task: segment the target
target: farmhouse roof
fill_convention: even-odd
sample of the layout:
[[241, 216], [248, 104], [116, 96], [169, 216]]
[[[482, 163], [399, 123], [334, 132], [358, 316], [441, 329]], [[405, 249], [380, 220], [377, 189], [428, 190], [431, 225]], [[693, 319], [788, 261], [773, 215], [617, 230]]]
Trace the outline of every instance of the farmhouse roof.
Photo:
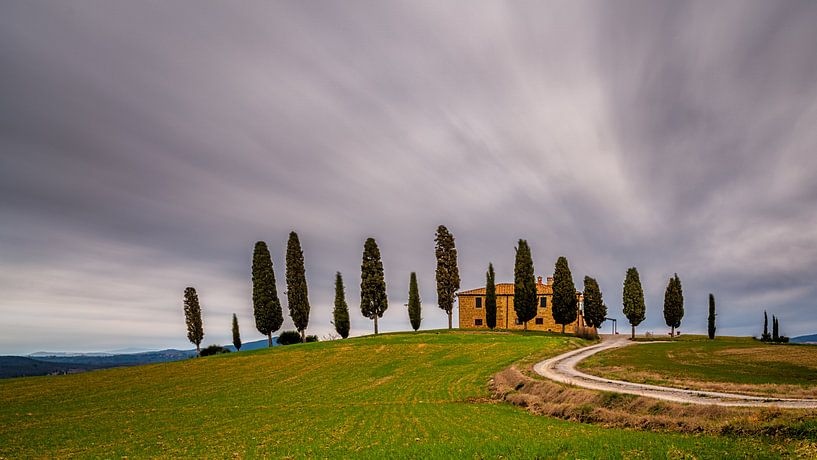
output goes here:
[[[514, 295], [514, 283], [496, 283], [496, 295]], [[486, 294], [486, 290], [485, 286], [480, 288], [468, 290], [457, 293], [458, 296], [483, 296]], [[538, 283], [537, 285], [537, 295], [553, 294], [552, 286], [550, 285]]]

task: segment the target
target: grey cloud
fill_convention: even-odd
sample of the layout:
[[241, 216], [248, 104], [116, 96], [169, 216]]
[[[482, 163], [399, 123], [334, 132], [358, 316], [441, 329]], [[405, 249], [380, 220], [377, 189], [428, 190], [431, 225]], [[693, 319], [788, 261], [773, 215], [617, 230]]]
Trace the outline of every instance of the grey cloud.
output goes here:
[[[489, 260], [503, 281], [512, 278], [513, 247], [519, 237], [530, 240], [538, 273], [547, 274], [560, 254], [569, 257], [577, 286], [586, 273], [598, 278], [613, 315], [620, 318], [621, 285], [627, 266], [639, 266], [649, 302], [645, 330], [663, 331], [661, 309], [664, 283], [676, 270], [684, 282], [688, 314], [681, 330], [703, 331], [707, 293], [717, 294], [723, 333], [756, 334], [763, 308], [778, 313], [787, 335], [817, 331], [813, 300], [817, 270], [815, 125], [817, 92], [817, 7], [811, 2], [552, 2], [544, 3], [388, 2], [245, 2], [240, 6], [213, 3], [10, 2], [0, 5], [0, 77], [0, 290], [0, 350], [9, 353], [45, 348], [80, 349], [184, 345], [180, 296], [186, 284], [198, 286], [205, 310], [206, 342], [228, 341], [230, 314], [238, 312], [246, 338], [253, 338], [249, 285], [249, 262], [253, 243], [261, 238], [270, 244], [282, 293], [285, 235], [294, 228], [302, 236], [313, 309], [310, 331], [328, 333], [334, 271], [344, 272], [350, 304], [355, 309], [362, 242], [375, 235], [383, 253], [391, 305], [381, 325], [387, 330], [406, 329], [405, 301], [410, 271], [418, 272], [424, 306], [424, 327], [443, 327], [446, 317], [435, 305], [433, 229], [446, 223], [457, 237], [464, 288], [482, 285]], [[370, 322], [353, 313], [353, 333], [368, 332]]]

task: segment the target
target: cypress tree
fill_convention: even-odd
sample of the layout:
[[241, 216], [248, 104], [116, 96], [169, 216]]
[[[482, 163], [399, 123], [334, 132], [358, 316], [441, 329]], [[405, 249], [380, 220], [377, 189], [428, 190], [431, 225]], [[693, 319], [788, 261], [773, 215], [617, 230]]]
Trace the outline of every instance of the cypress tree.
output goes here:
[[301, 336], [302, 342], [305, 342], [305, 331], [308, 325], [310, 309], [305, 271], [304, 260], [303, 254], [298, 236], [294, 231], [290, 233], [287, 246], [286, 263], [286, 272], [287, 294], [288, 304], [290, 315], [296, 328]]
[[527, 330], [527, 322], [535, 317], [537, 312], [537, 296], [536, 283], [534, 277], [534, 268], [530, 249], [526, 241], [520, 238], [516, 251], [516, 255], [514, 275], [514, 308], [518, 320], [524, 323], [524, 329]]
[[497, 305], [495, 281], [495, 274], [494, 269], [491, 263], [489, 263], [488, 271], [486, 274], [486, 287], [485, 306], [486, 326], [493, 330], [496, 326]]
[[378, 318], [382, 317], [388, 306], [385, 280], [384, 279], [384, 272], [379, 249], [376, 242], [373, 238], [368, 238], [364, 244], [364, 248], [361, 267], [361, 284], [360, 288], [361, 296], [361, 311], [364, 317], [374, 320], [374, 333], [378, 334]]
[[204, 334], [202, 321], [201, 310], [197, 294], [195, 288], [191, 287], [186, 287], [184, 294], [184, 310], [187, 329], [187, 337], [190, 342], [196, 345], [196, 349], [197, 355], [200, 354], [200, 345], [203, 339]]
[[778, 322], [777, 318], [773, 314], [773, 318], [772, 341], [775, 342], [779, 342], [779, 335]]
[[236, 349], [236, 351], [240, 351], [242, 344], [240, 336], [239, 327], [237, 317], [234, 312], [232, 319], [232, 332], [233, 344]]
[[564, 257], [559, 257], [556, 262], [554, 274], [553, 285], [552, 315], [556, 323], [562, 325], [562, 334], [564, 334], [566, 324], [570, 324], [577, 320], [578, 308], [576, 291], [567, 259]]
[[421, 321], [421, 301], [417, 281], [416, 273], [412, 272], [410, 276], [410, 280], [408, 304], [408, 312], [412, 328], [416, 331], [419, 329]]
[[586, 275], [584, 281], [584, 314], [585, 322], [592, 327], [599, 328], [604, 321], [607, 315], [607, 307], [604, 303], [601, 291], [596, 280]]
[[709, 339], [714, 339], [716, 330], [715, 319], [716, 314], [715, 311], [715, 301], [714, 296], [711, 292], [709, 295], [709, 304], [708, 327], [708, 333]]
[[283, 315], [281, 306], [278, 296], [272, 261], [266, 242], [258, 241], [255, 245], [252, 264], [253, 300], [253, 308], [256, 327], [259, 332], [268, 337], [268, 346], [272, 348], [272, 334], [280, 328], [283, 322]]
[[623, 312], [628, 319], [632, 327], [632, 338], [635, 338], [635, 329], [645, 318], [645, 307], [643, 291], [637, 269], [634, 266], [628, 269], [624, 283], [623, 294]]
[[684, 305], [681, 281], [676, 273], [669, 281], [665, 292], [664, 307], [664, 316], [667, 326], [671, 327], [671, 337], [675, 337], [675, 329], [679, 327], [684, 314]]
[[333, 324], [338, 334], [344, 339], [348, 337], [350, 329], [350, 318], [348, 306], [345, 297], [345, 291], [342, 276], [340, 272], [337, 272], [335, 282], [335, 294], [333, 316]]
[[764, 309], [764, 322], [763, 333], [761, 337], [761, 341], [766, 342], [770, 341], [771, 340], [771, 336], [768, 331], [768, 316], [766, 311]]
[[452, 329], [452, 318], [453, 306], [457, 290], [460, 288], [460, 278], [457, 263], [457, 252], [453, 235], [448, 230], [445, 226], [440, 225], [437, 230], [435, 240], [435, 251], [437, 262], [436, 275], [438, 306], [445, 311], [448, 317], [448, 321], [449, 329]]

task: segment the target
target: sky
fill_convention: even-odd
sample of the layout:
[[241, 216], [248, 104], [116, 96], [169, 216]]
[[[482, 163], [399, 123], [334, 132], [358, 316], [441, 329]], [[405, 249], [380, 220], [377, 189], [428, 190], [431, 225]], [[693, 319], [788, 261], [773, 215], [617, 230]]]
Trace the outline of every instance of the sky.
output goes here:
[[408, 330], [406, 304], [410, 271], [418, 272], [425, 330], [446, 326], [446, 315], [436, 306], [434, 232], [444, 223], [456, 237], [463, 290], [483, 286], [488, 263], [493, 261], [499, 282], [513, 281], [514, 248], [521, 237], [530, 243], [537, 275], [548, 276], [558, 256], [567, 256], [578, 289], [586, 274], [598, 279], [611, 315], [627, 330], [620, 299], [626, 269], [635, 265], [641, 274], [648, 312], [638, 331], [664, 333], [663, 295], [669, 276], [679, 273], [686, 303], [681, 333], [706, 332], [707, 294], [716, 295], [719, 334], [760, 335], [764, 309], [780, 318], [781, 332], [792, 337], [817, 330], [817, 1], [577, 1], [552, 2], [390, 1], [162, 2], [5, 0], [0, 9], [0, 354], [145, 348], [188, 348], [181, 298], [187, 285], [197, 288], [204, 315], [205, 344], [230, 342], [230, 315], [237, 313], [244, 341], [260, 339], [252, 318], [250, 267], [254, 242], [264, 239], [270, 247], [286, 319], [283, 329], [293, 329], [285, 303], [284, 256], [289, 231], [297, 231], [303, 246], [312, 312], [307, 333], [329, 335], [335, 271], [344, 273], [353, 336], [372, 332], [372, 324], [359, 311], [360, 262], [365, 238], [376, 237], [382, 253], [390, 305], [379, 325], [382, 331]]

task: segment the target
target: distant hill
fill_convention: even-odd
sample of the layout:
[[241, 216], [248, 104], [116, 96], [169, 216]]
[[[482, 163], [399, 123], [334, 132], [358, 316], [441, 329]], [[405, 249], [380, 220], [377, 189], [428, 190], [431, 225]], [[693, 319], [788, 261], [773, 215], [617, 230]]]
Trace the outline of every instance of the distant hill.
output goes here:
[[[264, 348], [268, 348], [268, 343], [267, 339], [264, 339], [256, 341], [250, 342], [246, 342], [242, 343], [241, 351], [246, 351]], [[223, 346], [228, 349], [232, 352], [236, 351], [235, 347], [232, 344]], [[277, 337], [273, 337], [272, 340], [273, 342], [273, 346], [278, 346]]]
[[139, 353], [108, 355], [104, 354], [57, 355], [45, 356], [41, 354], [34, 356], [38, 361], [44, 361], [54, 363], [76, 363], [95, 366], [101, 368], [138, 365], [182, 360], [195, 356], [195, 350], [184, 350], [168, 349], [164, 350]]
[[[193, 357], [197, 354], [194, 349], [187, 350], [168, 349], [164, 350], [131, 353], [101, 352], [82, 353], [74, 352], [52, 352], [44, 351], [33, 353], [25, 357], [15, 356], [0, 356], [0, 378], [76, 373], [106, 368], [131, 366], [185, 360]], [[242, 351], [254, 350], [268, 347], [267, 338], [257, 341], [242, 343]], [[231, 352], [235, 352], [235, 347], [231, 345], [225, 345]], [[273, 346], [278, 346], [277, 337], [273, 337]], [[135, 349], [124, 349], [121, 351], [129, 351]]]
[[790, 342], [799, 343], [805, 343], [809, 342], [813, 343], [817, 343], [817, 334], [810, 334], [812, 335], [807, 335], [795, 337], [790, 339]]
[[88, 356], [112, 356], [116, 353], [108, 352], [60, 352], [41, 351], [33, 353], [26, 356], [33, 358], [50, 357], [56, 356], [65, 357]]
[[38, 360], [26, 357], [12, 356], [0, 356], [0, 378], [4, 378], [64, 374], [84, 372], [90, 370], [98, 369], [99, 367], [94, 365], [69, 362], [55, 363]]

